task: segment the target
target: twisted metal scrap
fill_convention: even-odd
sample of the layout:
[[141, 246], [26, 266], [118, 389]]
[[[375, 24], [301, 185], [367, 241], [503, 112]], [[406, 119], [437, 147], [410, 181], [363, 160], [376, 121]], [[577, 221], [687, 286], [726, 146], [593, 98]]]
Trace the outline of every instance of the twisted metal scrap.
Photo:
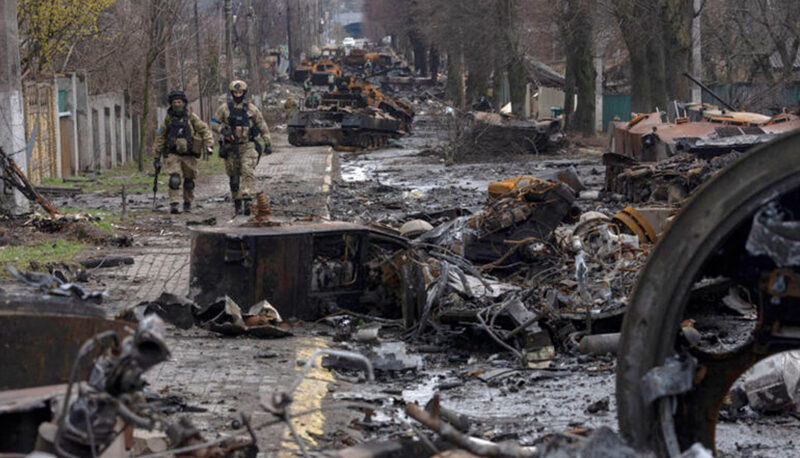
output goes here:
[[62, 214], [51, 202], [38, 193], [22, 171], [18, 167], [13, 159], [9, 156], [0, 147], [0, 169], [2, 169], [2, 174], [0, 178], [6, 185], [16, 189], [31, 201], [39, 204], [52, 217]]
[[261, 225], [270, 223], [269, 218], [270, 213], [271, 215], [271, 207], [267, 195], [263, 191], [256, 194], [256, 204], [252, 206], [254, 217], [254, 221], [259, 225]]

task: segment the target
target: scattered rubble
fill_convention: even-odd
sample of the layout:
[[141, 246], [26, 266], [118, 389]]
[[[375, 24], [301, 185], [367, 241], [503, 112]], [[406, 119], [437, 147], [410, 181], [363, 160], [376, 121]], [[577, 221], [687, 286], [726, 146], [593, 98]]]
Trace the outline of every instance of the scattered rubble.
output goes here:
[[52, 273], [34, 272], [20, 272], [10, 264], [6, 266], [13, 277], [29, 286], [35, 287], [45, 294], [52, 296], [73, 297], [81, 301], [87, 301], [95, 303], [102, 303], [104, 297], [107, 297], [107, 291], [88, 291], [75, 282], [84, 278], [84, 274], [80, 271], [73, 276], [69, 270], [56, 268], [55, 266], [49, 267]]
[[[319, 358], [333, 380], [325, 389], [335, 401], [347, 401], [353, 433], [336, 431], [347, 437], [336, 443], [355, 446], [325, 453], [338, 456], [642, 456], [601, 421], [616, 411], [613, 394], [593, 391], [594, 375], [613, 373], [630, 295], [651, 251], [700, 185], [722, 172], [746, 150], [800, 121], [789, 115], [766, 119], [687, 105], [683, 117], [701, 116], [699, 120], [666, 123], [659, 112], [615, 125], [613, 150], [604, 156], [605, 182], [597, 158], [571, 158], [539, 168], [495, 163], [480, 183], [439, 188], [427, 183], [378, 180], [339, 185], [331, 195], [353, 201], [348, 222], [285, 224], [271, 212], [287, 203], [287, 197], [258, 194], [252, 221], [234, 226], [216, 217], [180, 222], [192, 228], [189, 297], [167, 293], [119, 312], [118, 318], [139, 324], [134, 334], [118, 344], [110, 333], [92, 337], [65, 326], [88, 343], [77, 359], [88, 359], [88, 348], [110, 342], [83, 384], [70, 376], [70, 387], [36, 399], [37, 407], [58, 412], [39, 432], [54, 448], [74, 447], [72, 454], [90, 456], [112, 449], [121, 426], [132, 437], [135, 454], [191, 453], [204, 456], [253, 456], [259, 451], [255, 431], [279, 423], [303, 455], [308, 444], [292, 420], [308, 412], [294, 411], [303, 382]], [[357, 52], [301, 63], [292, 78], [325, 86], [333, 73], [337, 86], [295, 113], [287, 125], [290, 143], [296, 146], [327, 144], [344, 150], [383, 150], [437, 163], [458, 156], [504, 157], [568, 152], [560, 120], [518, 120], [495, 113], [473, 112], [464, 115], [434, 99], [430, 81], [393, 64], [391, 55]], [[262, 363], [281, 359], [303, 367], [292, 384], [263, 398], [259, 408], [275, 418], [258, 425], [251, 422], [249, 413], [235, 412], [234, 435], [206, 441], [207, 432], [184, 417], [169, 417], [192, 406], [143, 391], [145, 371], [169, 357], [162, 320], [188, 335], [237, 337], [213, 342], [245, 342], [242, 347], [256, 346], [247, 338], [328, 337], [331, 346], [302, 357], [258, 346], [246, 357]], [[800, 371], [793, 354], [758, 363], [733, 389], [722, 416], [735, 423], [743, 410], [759, 416], [795, 410]], [[549, 429], [546, 410], [525, 420], [487, 418], [442, 404], [443, 392], [463, 401], [479, 388], [494, 403], [508, 402], [509, 417], [520, 416], [513, 396], [548, 397], [539, 387], [577, 374], [584, 387], [582, 397], [546, 399], [551, 403], [577, 402], [577, 420]], [[787, 269], [797, 265], [795, 215], [776, 204], [758, 213], [746, 238], [749, 253]], [[691, 388], [703, 366], [683, 352], [649, 371], [640, 381], [647, 401], [660, 407]], [[75, 285], [81, 275], [56, 268], [48, 273], [8, 269], [16, 279], [48, 295], [30, 302], [64, 300], [87, 308], [95, 321], [101, 312], [82, 301], [102, 299], [103, 295]], [[755, 323], [760, 311], [747, 292], [725, 278], [699, 280], [690, 292], [725, 310], [734, 323]], [[688, 318], [676, 333], [687, 350], [706, 350], [749, 335], [709, 331], [707, 325], [716, 315]], [[406, 137], [411, 150], [390, 141], [410, 133], [413, 122], [438, 130], [444, 117], [457, 124], [456, 139], [445, 148], [464, 148], [440, 158], [439, 144], [421, 146], [413, 136]], [[284, 116], [300, 96], [298, 87], [278, 87], [267, 94], [267, 106], [280, 106]], [[79, 261], [85, 270], [130, 265], [130, 256], [103, 256]], [[782, 269], [763, 281], [774, 289], [787, 282], [788, 294], [797, 293], [792, 271]], [[33, 225], [55, 228], [72, 218], [55, 214], [30, 219]], [[699, 443], [678, 456], [712, 456]], [[359, 211], [364, 201], [381, 208], [383, 213]], [[16, 324], [11, 313], [0, 315], [7, 323]], [[48, 208], [38, 193], [31, 198]], [[56, 321], [41, 326], [57, 330]]]
[[172, 324], [181, 329], [188, 329], [198, 326], [219, 334], [227, 336], [236, 336], [245, 335], [258, 338], [275, 338], [288, 337], [293, 335], [291, 331], [280, 326], [283, 321], [277, 310], [268, 302], [264, 300], [252, 306], [245, 315], [237, 303], [227, 296], [220, 297], [203, 307], [188, 298], [179, 297], [169, 293], [162, 293], [160, 297], [152, 302], [143, 302], [133, 307], [121, 311], [116, 315], [120, 319], [136, 322], [140, 322], [151, 314], [157, 315], [166, 322]]

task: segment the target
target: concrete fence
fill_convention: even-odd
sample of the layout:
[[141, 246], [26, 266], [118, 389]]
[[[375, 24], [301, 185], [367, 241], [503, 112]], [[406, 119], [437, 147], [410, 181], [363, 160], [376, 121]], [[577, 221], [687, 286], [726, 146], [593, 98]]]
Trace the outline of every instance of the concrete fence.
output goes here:
[[28, 174], [32, 182], [39, 184], [43, 178], [60, 178], [73, 176], [87, 171], [103, 171], [133, 160], [139, 139], [139, 117], [130, 113], [125, 96], [122, 92], [94, 95], [89, 95], [87, 78], [82, 74], [71, 74], [25, 81], [23, 87], [26, 138], [30, 140], [36, 130], [36, 136], [28, 165]]

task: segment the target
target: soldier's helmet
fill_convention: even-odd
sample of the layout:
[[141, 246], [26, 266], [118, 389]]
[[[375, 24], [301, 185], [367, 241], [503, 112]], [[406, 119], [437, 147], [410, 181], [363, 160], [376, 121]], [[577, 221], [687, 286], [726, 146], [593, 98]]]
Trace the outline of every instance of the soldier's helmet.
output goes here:
[[171, 91], [168, 95], [168, 100], [170, 104], [171, 104], [173, 100], [179, 99], [183, 101], [185, 105], [187, 103], [188, 103], [185, 93], [181, 90], [173, 90], [175, 91]]
[[230, 83], [229, 87], [229, 91], [235, 91], [233, 90], [246, 92], [247, 90], [247, 83], [241, 80], [235, 80]]

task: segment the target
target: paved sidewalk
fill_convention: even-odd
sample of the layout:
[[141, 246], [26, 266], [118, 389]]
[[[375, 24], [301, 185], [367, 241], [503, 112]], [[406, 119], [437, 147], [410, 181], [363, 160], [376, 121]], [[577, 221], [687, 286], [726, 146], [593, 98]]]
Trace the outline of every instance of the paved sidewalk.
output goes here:
[[[160, 365], [145, 377], [154, 391], [167, 395], [179, 395], [192, 406], [204, 408], [205, 412], [189, 414], [196, 425], [214, 438], [219, 431], [230, 433], [232, 423], [239, 411], [252, 413], [254, 425], [273, 418], [258, 406], [259, 401], [276, 390], [288, 387], [300, 369], [297, 365], [316, 349], [329, 345], [326, 338], [306, 337], [271, 340], [221, 338], [215, 334], [199, 329], [185, 331], [171, 330], [167, 341], [173, 354], [170, 361]], [[232, 204], [222, 201], [228, 192], [228, 178], [224, 175], [200, 176], [196, 201], [202, 207], [190, 214], [155, 216], [168, 222], [170, 228], [161, 235], [139, 240], [146, 246], [116, 250], [114, 254], [132, 256], [135, 264], [114, 269], [100, 269], [94, 274], [110, 288], [109, 307], [113, 310], [156, 298], [164, 291], [179, 295], [189, 295], [190, 231], [185, 222], [217, 217], [217, 226], [233, 226], [247, 221], [244, 217], [232, 218]], [[276, 218], [283, 220], [309, 215], [322, 219], [327, 218], [327, 192], [333, 179], [335, 155], [329, 147], [294, 148], [287, 143], [285, 135], [274, 135], [274, 154], [262, 157], [256, 172], [259, 190], [267, 191]], [[322, 407], [332, 379], [327, 371], [314, 370], [295, 394], [297, 411]], [[277, 425], [258, 432], [261, 456], [291, 455], [296, 446], [291, 440], [285, 425]], [[337, 415], [320, 413], [293, 421], [307, 445], [314, 447], [316, 436], [324, 433], [324, 425]]]
[[[179, 295], [187, 295], [189, 286], [190, 231], [186, 225], [186, 221], [206, 219], [213, 216], [217, 218], [217, 226], [229, 226], [241, 224], [247, 220], [243, 217], [232, 219], [232, 204], [220, 201], [228, 194], [228, 177], [224, 174], [200, 177], [196, 201], [203, 207], [190, 214], [163, 215], [173, 221], [174, 230], [159, 237], [148, 238], [144, 247], [118, 250], [116, 255], [128, 255], [134, 257], [134, 264], [116, 269], [106, 269], [97, 275], [103, 275], [110, 284], [111, 303], [114, 310], [143, 301], [155, 299], [164, 291]], [[263, 156], [256, 171], [258, 189], [266, 191], [272, 202], [273, 212], [278, 218], [287, 219], [309, 215], [314, 216], [318, 219], [327, 219], [327, 192], [333, 177], [335, 154], [329, 147], [295, 148], [288, 144], [285, 135], [275, 135], [274, 154]]]

